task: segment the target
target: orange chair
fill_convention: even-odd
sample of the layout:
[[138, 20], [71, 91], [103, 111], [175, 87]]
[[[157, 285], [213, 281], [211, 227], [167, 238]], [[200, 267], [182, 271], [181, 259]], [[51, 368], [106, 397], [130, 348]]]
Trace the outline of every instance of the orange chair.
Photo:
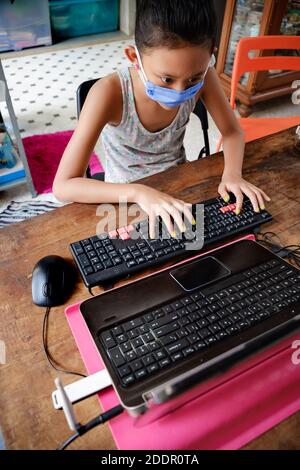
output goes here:
[[[239, 41], [237, 48], [232, 72], [230, 104], [233, 110], [235, 107], [235, 99], [237, 91], [239, 79], [244, 73], [249, 72], [265, 71], [273, 69], [300, 71], [300, 57], [283, 56], [253, 57], [249, 57], [249, 51], [258, 51], [268, 49], [295, 49], [300, 50], [300, 36], [284, 36], [266, 36], [243, 38]], [[245, 141], [248, 142], [256, 139], [300, 124], [300, 116], [290, 116], [292, 117], [274, 118], [238, 118], [239, 124], [244, 131]], [[221, 136], [216, 152], [220, 150], [222, 140]]]

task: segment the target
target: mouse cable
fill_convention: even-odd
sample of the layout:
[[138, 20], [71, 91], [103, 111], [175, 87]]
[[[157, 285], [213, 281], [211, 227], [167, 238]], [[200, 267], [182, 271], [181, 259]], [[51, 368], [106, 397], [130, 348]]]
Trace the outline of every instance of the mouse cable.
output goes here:
[[43, 321], [42, 335], [43, 347], [46, 358], [49, 363], [56, 371], [61, 372], [67, 374], [74, 375], [82, 377], [87, 377], [87, 376], [78, 372], [75, 372], [62, 369], [58, 368], [54, 363], [54, 359], [51, 356], [48, 350], [47, 342], [48, 322], [49, 315], [51, 307], [47, 307], [45, 313]]
[[95, 296], [92, 291], [92, 288], [90, 287], [88, 288], [90, 295], [94, 297]]
[[79, 424], [77, 428], [75, 433], [62, 443], [56, 450], [64, 450], [70, 444], [80, 436], [85, 434], [97, 426], [102, 424], [121, 414], [124, 410], [123, 405], [118, 405], [114, 407], [91, 420], [87, 424], [83, 425]]
[[300, 268], [300, 245], [290, 245], [282, 246], [281, 241], [279, 236], [273, 232], [267, 232], [263, 233], [258, 233], [256, 238], [258, 242], [268, 248], [274, 253], [282, 258], [285, 258], [299, 268]]

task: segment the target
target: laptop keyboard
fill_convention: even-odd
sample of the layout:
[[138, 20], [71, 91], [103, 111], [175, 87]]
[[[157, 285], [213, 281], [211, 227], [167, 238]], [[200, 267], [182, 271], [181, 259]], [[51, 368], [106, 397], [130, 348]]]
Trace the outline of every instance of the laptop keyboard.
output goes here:
[[[173, 237], [159, 223], [159, 237], [150, 240], [148, 232], [148, 219], [143, 221], [105, 233], [75, 242], [70, 245], [71, 251], [86, 286], [90, 287], [107, 282], [112, 282], [120, 278], [132, 275], [134, 273], [165, 262], [184, 254], [188, 257], [192, 252], [188, 250], [200, 251], [193, 244], [198, 241], [196, 233], [196, 225], [188, 227], [186, 232]], [[272, 216], [265, 210], [255, 214], [250, 199], [245, 197], [242, 210], [240, 215], [235, 214], [235, 198], [232, 194], [228, 204], [220, 197], [203, 201], [204, 209], [204, 240], [200, 245], [206, 246], [234, 236], [240, 233], [249, 231], [271, 220]], [[192, 210], [195, 216], [195, 204]]]
[[300, 300], [300, 272], [276, 259], [273, 259], [231, 277], [232, 284], [224, 289], [210, 287], [208, 296], [199, 289], [188, 295], [184, 294], [170, 303], [165, 303], [119, 324], [107, 330], [99, 330], [98, 336], [123, 386], [128, 387], [155, 374], [160, 371], [184, 360], [190, 356], [206, 349], [230, 336], [235, 335], [254, 326], [276, 314], [286, 307]]

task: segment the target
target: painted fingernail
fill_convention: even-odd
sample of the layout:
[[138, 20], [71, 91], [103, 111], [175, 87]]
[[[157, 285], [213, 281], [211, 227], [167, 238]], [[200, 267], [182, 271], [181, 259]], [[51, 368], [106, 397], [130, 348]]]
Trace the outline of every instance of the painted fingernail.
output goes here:
[[241, 211], [239, 210], [237, 210], [235, 211], [236, 215], [239, 215]]
[[177, 232], [173, 231], [172, 230], [171, 235], [174, 239], [176, 237], [176, 233]]
[[263, 205], [260, 206], [261, 210], [265, 210], [265, 206]]
[[225, 202], [228, 202], [230, 198], [229, 195], [225, 195], [227, 196], [223, 196], [225, 197], [223, 198]]
[[259, 207], [258, 209], [255, 209], [256, 214], [257, 213], [261, 212], [260, 211]]
[[184, 233], [187, 229], [185, 224], [183, 224], [182, 230]]
[[196, 221], [193, 217], [192, 221], [192, 225], [196, 225]]

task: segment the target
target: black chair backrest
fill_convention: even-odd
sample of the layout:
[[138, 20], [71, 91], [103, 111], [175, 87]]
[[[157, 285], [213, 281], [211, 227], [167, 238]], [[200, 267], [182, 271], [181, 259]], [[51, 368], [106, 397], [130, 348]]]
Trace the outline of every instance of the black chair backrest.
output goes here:
[[[208, 118], [207, 111], [202, 101], [198, 101], [193, 111], [199, 119], [201, 123], [205, 145], [201, 150], [199, 154], [198, 159], [202, 158], [202, 157], [210, 155], [210, 148], [208, 134]], [[85, 100], [90, 89], [100, 78], [94, 79], [83, 82], [78, 88], [76, 93], [77, 103], [77, 113], [78, 119]]]
[[78, 88], [76, 93], [77, 109], [77, 115], [78, 119], [84, 103], [88, 93], [91, 88], [99, 79], [93, 79], [84, 82], [80, 84]]

